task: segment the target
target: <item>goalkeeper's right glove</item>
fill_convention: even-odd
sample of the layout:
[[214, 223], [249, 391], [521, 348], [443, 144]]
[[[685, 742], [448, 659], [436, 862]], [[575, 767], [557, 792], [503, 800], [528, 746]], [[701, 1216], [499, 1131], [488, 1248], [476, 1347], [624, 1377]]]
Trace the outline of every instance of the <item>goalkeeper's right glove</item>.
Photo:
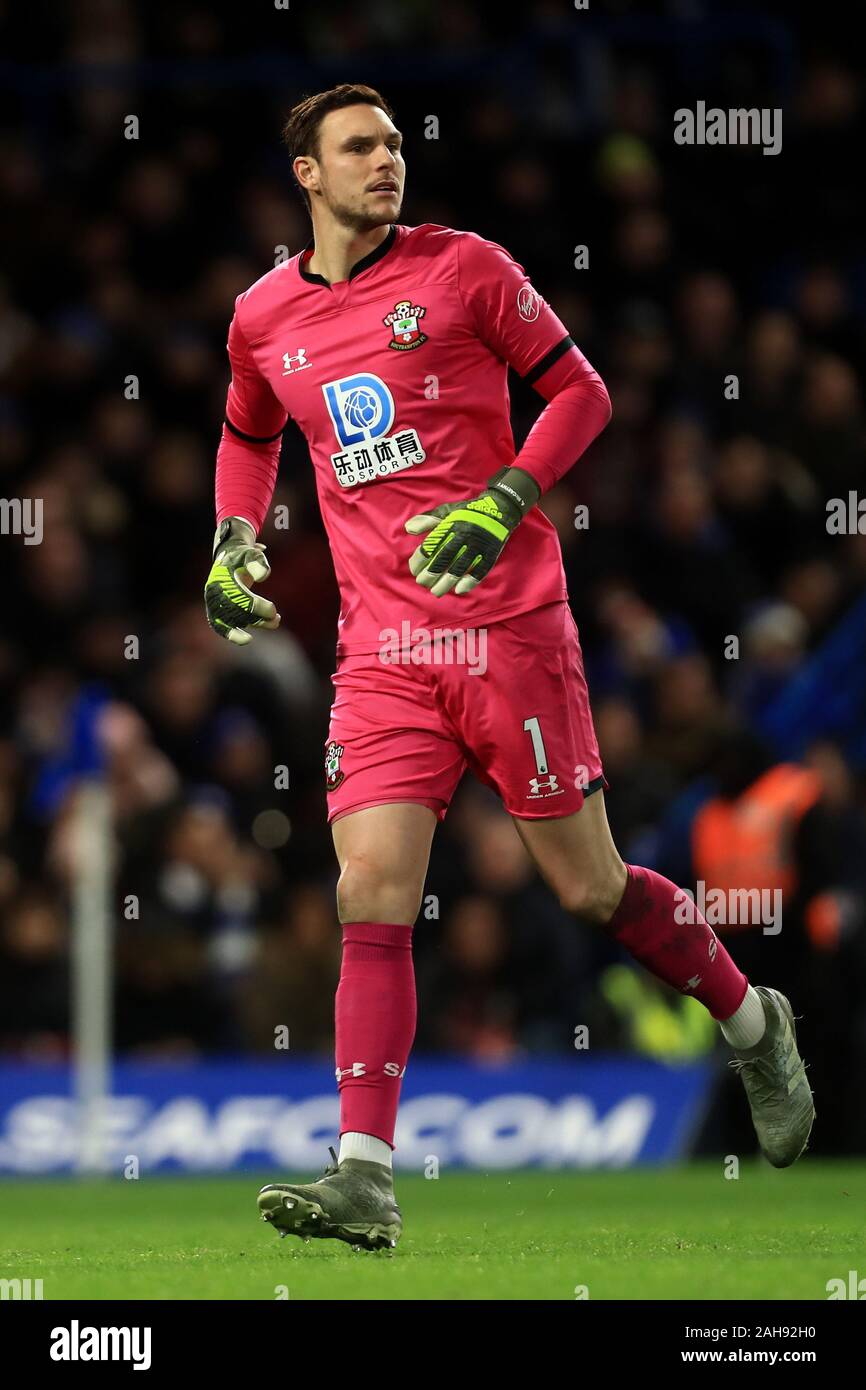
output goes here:
[[266, 547], [256, 542], [254, 528], [242, 518], [232, 517], [223, 520], [215, 532], [213, 562], [204, 590], [207, 619], [212, 629], [222, 637], [236, 644], [245, 644], [252, 640], [249, 628], [276, 629], [281, 619], [273, 602], [251, 592], [247, 585], [265, 580], [270, 575], [270, 567], [264, 553]]

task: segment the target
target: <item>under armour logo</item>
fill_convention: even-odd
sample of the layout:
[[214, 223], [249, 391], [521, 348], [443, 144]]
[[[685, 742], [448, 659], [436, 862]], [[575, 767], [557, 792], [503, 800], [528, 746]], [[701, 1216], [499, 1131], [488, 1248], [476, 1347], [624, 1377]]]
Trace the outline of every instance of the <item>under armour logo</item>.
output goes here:
[[533, 777], [529, 779], [530, 788], [533, 795], [538, 795], [542, 787], [551, 792], [559, 791], [556, 775], [551, 774], [545, 778]]
[[[312, 365], [307, 361], [304, 348], [300, 348], [296, 354], [292, 355], [285, 353], [283, 357], [284, 372], [281, 374], [286, 375], [298, 370], [300, 370]], [[296, 366], [292, 366], [291, 363], [296, 363]]]
[[366, 1074], [366, 1064], [359, 1062], [354, 1062], [351, 1066], [344, 1069], [336, 1068], [335, 1075], [338, 1082], [345, 1076], [350, 1075], [354, 1077], [359, 1077]]

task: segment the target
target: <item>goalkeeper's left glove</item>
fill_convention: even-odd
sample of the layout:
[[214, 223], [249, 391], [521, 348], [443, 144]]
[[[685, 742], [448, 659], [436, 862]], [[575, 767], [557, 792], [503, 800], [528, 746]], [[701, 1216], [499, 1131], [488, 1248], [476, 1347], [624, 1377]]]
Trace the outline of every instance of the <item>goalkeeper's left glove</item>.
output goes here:
[[534, 479], [522, 469], [505, 466], [490, 479], [486, 489], [478, 496], [469, 500], [440, 504], [405, 521], [405, 530], [414, 535], [431, 532], [409, 559], [409, 567], [417, 582], [426, 587], [436, 596], [442, 596], [453, 589], [456, 594], [468, 593], [487, 575], [499, 557], [507, 541], [525, 514], [539, 499], [540, 489]]

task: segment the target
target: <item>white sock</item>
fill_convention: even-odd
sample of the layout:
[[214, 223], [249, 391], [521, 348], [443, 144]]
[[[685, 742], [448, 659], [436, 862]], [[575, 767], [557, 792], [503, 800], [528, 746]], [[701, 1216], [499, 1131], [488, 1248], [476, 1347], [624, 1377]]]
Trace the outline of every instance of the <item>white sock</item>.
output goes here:
[[729, 1018], [721, 1022], [721, 1031], [727, 1042], [735, 1049], [742, 1050], [756, 1045], [762, 1038], [766, 1029], [766, 1018], [761, 998], [749, 984], [744, 1000], [736, 1012]]
[[350, 1158], [376, 1162], [392, 1168], [392, 1150], [390, 1145], [376, 1137], [358, 1132], [346, 1132], [341, 1136], [338, 1163]]

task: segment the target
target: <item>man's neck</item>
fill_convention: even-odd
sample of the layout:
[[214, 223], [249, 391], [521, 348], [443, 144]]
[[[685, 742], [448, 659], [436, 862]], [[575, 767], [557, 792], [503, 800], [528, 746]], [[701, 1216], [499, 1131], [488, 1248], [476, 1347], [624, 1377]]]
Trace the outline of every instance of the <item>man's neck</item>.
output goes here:
[[309, 273], [322, 276], [330, 285], [348, 280], [353, 266], [381, 245], [390, 232], [391, 224], [385, 224], [365, 232], [356, 232], [351, 229], [337, 226], [326, 229], [314, 227], [314, 249], [306, 264], [306, 269]]

